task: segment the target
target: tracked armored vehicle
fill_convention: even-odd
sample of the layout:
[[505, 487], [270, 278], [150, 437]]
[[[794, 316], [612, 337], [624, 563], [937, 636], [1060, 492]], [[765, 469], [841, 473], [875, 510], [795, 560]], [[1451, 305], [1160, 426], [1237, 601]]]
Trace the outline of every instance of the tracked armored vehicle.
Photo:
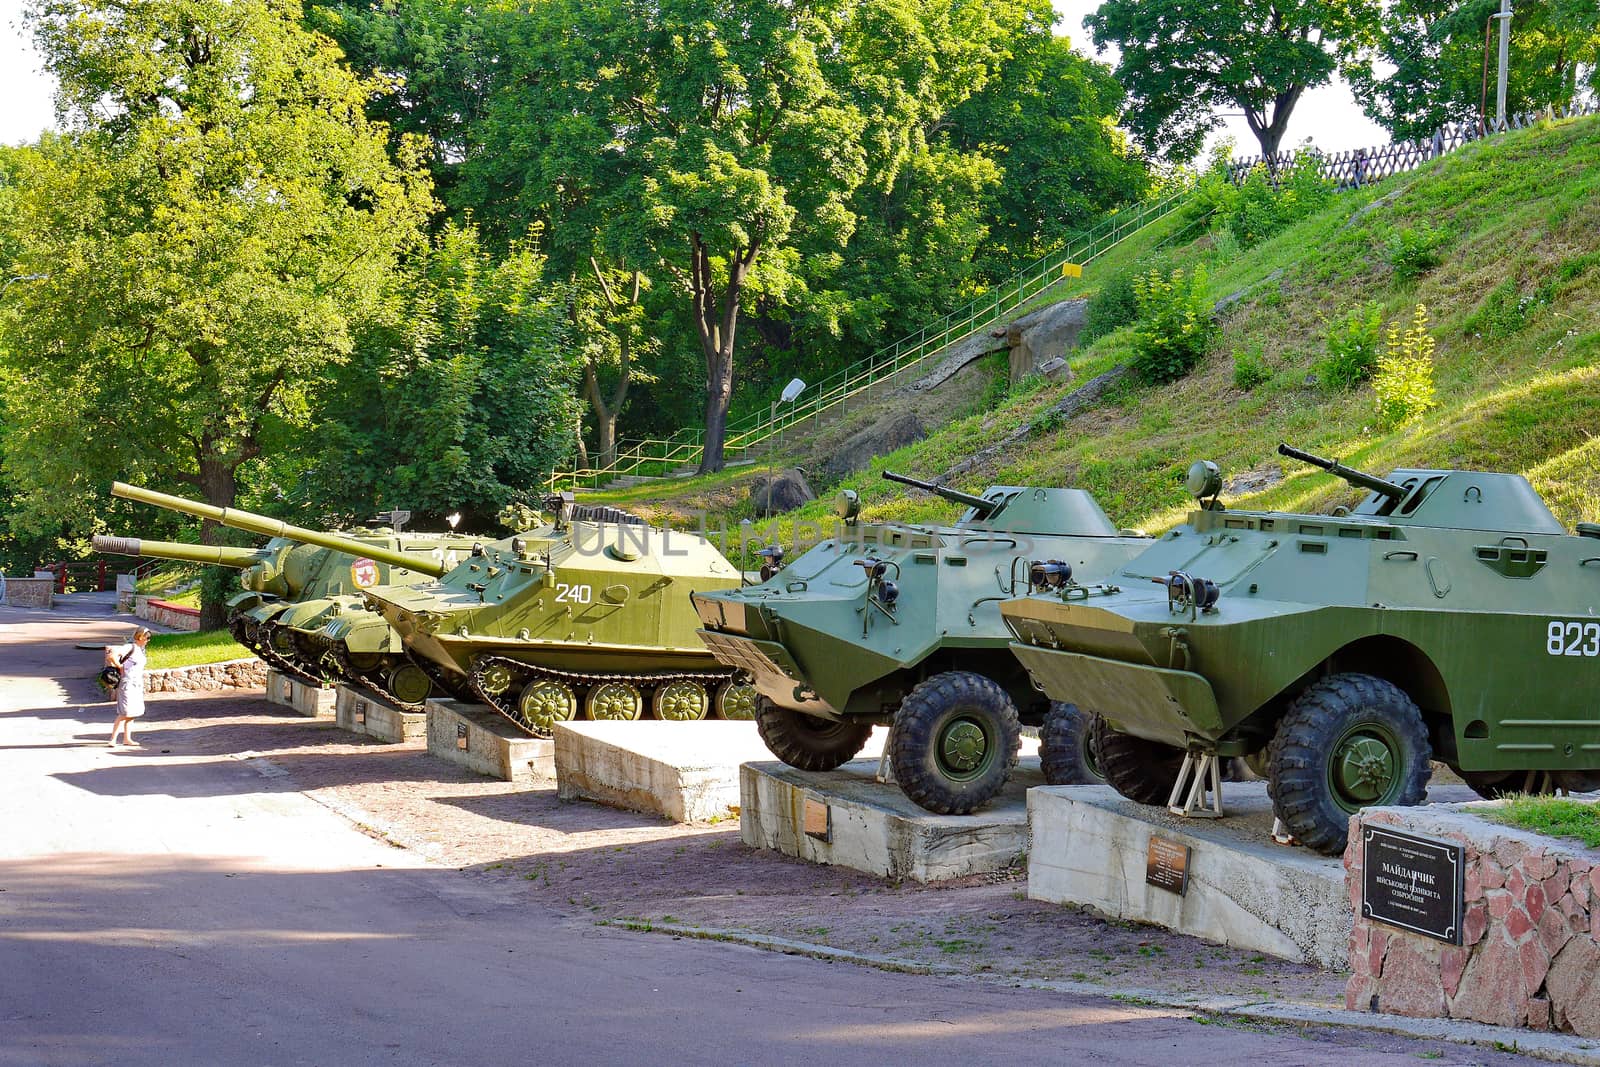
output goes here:
[[1350, 815], [1365, 806], [1419, 804], [1426, 794], [1431, 758], [1447, 763], [1478, 791], [1600, 788], [1600, 712], [1592, 697], [1600, 676], [1600, 525], [1582, 524], [1570, 535], [1523, 477], [1474, 471], [1400, 469], [1383, 479], [1280, 444], [1280, 454], [1323, 468], [1367, 492], [1355, 508], [1330, 515], [1225, 510], [1218, 501], [1221, 479], [1214, 464], [1196, 463], [1189, 478], [1200, 509], [1112, 576], [1074, 596], [1041, 593], [1002, 605], [1017, 656], [1051, 697], [1093, 711], [1100, 767], [1112, 785], [1134, 801], [1219, 813], [1214, 758], [1240, 755], [1265, 776], [1281, 827], [1302, 843], [1330, 855], [1344, 849]]
[[547, 735], [555, 722], [573, 719], [636, 719], [648, 713], [659, 719], [749, 718], [755, 695], [736, 670], [718, 663], [699, 641], [689, 591], [737, 587], [741, 576], [704, 537], [653, 528], [623, 511], [578, 506], [568, 493], [559, 499], [552, 540], [519, 539], [479, 550], [437, 581], [410, 586], [376, 586], [363, 591], [368, 602], [397, 631], [413, 661], [425, 668], [442, 687], [464, 698], [483, 701], [532, 734]]
[[693, 596], [705, 643], [723, 663], [751, 672], [761, 696], [756, 716], [762, 737], [775, 755], [792, 766], [816, 771], [835, 769], [859, 753], [874, 725], [890, 725], [889, 754], [896, 780], [913, 800], [930, 811], [969, 814], [1004, 788], [1017, 759], [1022, 723], [1051, 726], [1040, 740], [1046, 779], [1056, 783], [1093, 780], [1094, 759], [1073, 708], [1063, 707], [1047, 720], [1048, 708], [1011, 652], [998, 605], [1033, 588], [1072, 591], [1115, 571], [1150, 544], [1148, 537], [1118, 531], [1091, 496], [1082, 490], [994, 486], [977, 496], [887, 472], [884, 476], [967, 506], [952, 527], [858, 522], [853, 493], [841, 500], [842, 536], [818, 544], [758, 586]]
[[473, 538], [454, 534], [399, 533], [382, 527], [337, 534], [315, 531], [237, 509], [219, 507], [117, 482], [112, 495], [185, 513], [272, 538], [264, 549], [252, 550], [179, 545], [128, 538], [95, 538], [96, 550], [240, 566], [243, 591], [228, 601], [228, 623], [234, 637], [272, 666], [317, 686], [335, 678], [359, 685], [399, 704], [413, 706], [428, 696], [433, 680], [406, 657], [398, 637], [380, 617], [368, 611], [358, 591], [381, 582], [414, 583], [441, 576], [480, 543]]

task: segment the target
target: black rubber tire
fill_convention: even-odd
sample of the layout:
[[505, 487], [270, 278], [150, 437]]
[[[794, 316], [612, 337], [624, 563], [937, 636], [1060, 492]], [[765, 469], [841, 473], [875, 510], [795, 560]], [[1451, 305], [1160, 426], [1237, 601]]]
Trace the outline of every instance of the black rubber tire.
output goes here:
[[1471, 771], [1456, 769], [1456, 772], [1469, 787], [1479, 796], [1489, 800], [1497, 800], [1509, 795], [1521, 793], [1526, 780], [1526, 772], [1518, 771]]
[[826, 771], [835, 769], [852, 759], [868, 741], [872, 727], [870, 723], [830, 720], [776, 705], [766, 698], [758, 698], [755, 716], [759, 735], [772, 753], [788, 765], [807, 771]]
[[1085, 784], [1105, 784], [1105, 778], [1099, 771], [1090, 719], [1073, 704], [1064, 702], [1052, 702], [1040, 728], [1040, 755], [1041, 767], [1046, 783], [1052, 785]]
[[1337, 855], [1347, 846], [1349, 821], [1354, 809], [1339, 802], [1331, 779], [1333, 763], [1341, 742], [1354, 730], [1362, 728], [1389, 735], [1385, 744], [1398, 759], [1387, 788], [1363, 806], [1416, 805], [1424, 800], [1431, 771], [1431, 747], [1422, 714], [1410, 697], [1393, 683], [1370, 675], [1348, 672], [1316, 681], [1296, 697], [1279, 723], [1269, 748], [1268, 787], [1276, 816], [1300, 843], [1323, 854]]
[[[903, 698], [894, 721], [890, 756], [895, 778], [908, 797], [927, 810], [942, 814], [969, 814], [1003, 790], [1017, 762], [1021, 734], [1018, 713], [1008, 693], [995, 681], [974, 672], [950, 671], [923, 680]], [[983, 749], [978, 765], [965, 775], [957, 773], [947, 762], [939, 741], [946, 728], [963, 724], [977, 728], [982, 733]]]
[[1092, 721], [1091, 728], [1100, 771], [1107, 783], [1123, 796], [1140, 804], [1166, 806], [1185, 755], [1184, 750], [1117, 731], [1097, 714]]

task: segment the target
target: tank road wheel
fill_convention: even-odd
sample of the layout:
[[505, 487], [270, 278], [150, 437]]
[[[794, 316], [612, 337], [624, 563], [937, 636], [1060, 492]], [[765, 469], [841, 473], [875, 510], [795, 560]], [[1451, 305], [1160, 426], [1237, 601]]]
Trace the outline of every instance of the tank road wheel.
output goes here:
[[1052, 785], [1075, 784], [1105, 784], [1105, 779], [1099, 769], [1090, 717], [1082, 714], [1073, 703], [1052, 702], [1040, 730], [1040, 754], [1041, 766], [1046, 782]]
[[605, 682], [594, 686], [589, 690], [585, 703], [585, 717], [594, 720], [634, 720], [640, 717], [643, 707], [642, 697], [638, 688], [628, 683], [616, 682]]
[[346, 649], [345, 654], [345, 659], [354, 671], [369, 671], [378, 668], [382, 662], [381, 654], [370, 652], [352, 652]]
[[717, 690], [714, 701], [715, 716], [720, 719], [748, 721], [755, 720], [758, 695], [754, 686], [747, 683], [735, 682], [727, 682]]
[[1338, 854], [1347, 843], [1349, 817], [1363, 807], [1382, 805], [1415, 805], [1423, 801], [1429, 777], [1431, 749], [1421, 712], [1407, 694], [1390, 682], [1365, 674], [1349, 673], [1330, 676], [1311, 685], [1295, 699], [1279, 724], [1269, 749], [1268, 784], [1276, 815], [1301, 843], [1324, 854]]
[[653, 714], [657, 719], [671, 721], [691, 721], [705, 719], [709, 710], [706, 690], [701, 684], [689, 681], [675, 681], [657, 688], [652, 699]]
[[432, 692], [433, 684], [431, 677], [421, 668], [414, 663], [404, 662], [390, 669], [385, 676], [385, 686], [396, 699], [407, 704], [422, 704]]
[[871, 733], [871, 724], [826, 719], [776, 705], [766, 698], [758, 698], [755, 715], [759, 735], [772, 753], [786, 764], [806, 771], [827, 771], [835, 769], [852, 759], [866, 743]]
[[1090, 726], [1091, 740], [1098, 762], [1098, 767], [1105, 780], [1122, 796], [1141, 804], [1164, 806], [1169, 798], [1184, 758], [1184, 752], [1174, 747], [1118, 731], [1096, 714]]
[[524, 725], [537, 732], [549, 734], [555, 721], [571, 721], [577, 714], [577, 700], [571, 688], [562, 682], [550, 679], [535, 679], [522, 688], [517, 704], [518, 715]]
[[1014, 704], [1003, 688], [983, 675], [953, 670], [919, 682], [902, 701], [891, 733], [891, 759], [895, 776], [907, 796], [926, 809], [940, 814], [968, 814], [1003, 789], [1017, 761], [1021, 729]]
[[268, 624], [264, 628], [266, 640], [271, 650], [281, 656], [292, 661], [297, 658], [298, 653], [292, 633], [282, 626], [275, 624]]
[[487, 695], [497, 698], [504, 696], [511, 688], [515, 680], [512, 670], [503, 663], [490, 663], [483, 668], [477, 678], [478, 687]]

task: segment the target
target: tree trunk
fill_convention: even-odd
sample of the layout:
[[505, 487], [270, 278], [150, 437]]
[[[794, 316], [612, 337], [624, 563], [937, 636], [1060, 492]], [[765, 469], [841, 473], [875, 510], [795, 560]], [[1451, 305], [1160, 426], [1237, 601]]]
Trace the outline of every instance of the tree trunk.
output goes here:
[[704, 444], [699, 474], [719, 472], [725, 465], [724, 449], [728, 411], [733, 385], [735, 340], [742, 290], [760, 246], [759, 238], [747, 248], [734, 250], [727, 258], [727, 283], [719, 299], [709, 251], [698, 233], [691, 233], [690, 238], [692, 257], [691, 291], [693, 295], [694, 321], [705, 359], [707, 372]]
[[[201, 458], [198, 483], [203, 501], [217, 507], [231, 507], [235, 503], [237, 488], [237, 465], [221, 458]], [[200, 628], [204, 630], [218, 629], [227, 626], [226, 601], [213, 595], [222, 583], [202, 581]], [[225, 543], [221, 524], [211, 519], [204, 519], [201, 526], [200, 543], [207, 545], [220, 545]]]
[[1255, 110], [1244, 104], [1245, 119], [1252, 133], [1257, 137], [1262, 156], [1267, 160], [1269, 171], [1275, 173], [1277, 169], [1277, 159], [1282, 141], [1287, 131], [1288, 122], [1305, 87], [1301, 85], [1293, 85], [1274, 98], [1269, 119], [1265, 110]]
[[578, 467], [585, 470], [590, 466], [588, 449], [584, 439], [581, 410], [574, 413], [574, 421], [573, 430], [578, 459]]

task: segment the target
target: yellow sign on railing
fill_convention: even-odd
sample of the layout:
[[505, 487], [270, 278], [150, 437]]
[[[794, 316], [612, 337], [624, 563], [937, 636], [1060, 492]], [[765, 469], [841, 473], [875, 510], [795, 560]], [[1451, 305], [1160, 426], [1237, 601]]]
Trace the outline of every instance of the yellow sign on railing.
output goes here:
[[1068, 262], [1061, 265], [1061, 276], [1064, 278], [1081, 278], [1083, 273], [1083, 265], [1076, 263]]

